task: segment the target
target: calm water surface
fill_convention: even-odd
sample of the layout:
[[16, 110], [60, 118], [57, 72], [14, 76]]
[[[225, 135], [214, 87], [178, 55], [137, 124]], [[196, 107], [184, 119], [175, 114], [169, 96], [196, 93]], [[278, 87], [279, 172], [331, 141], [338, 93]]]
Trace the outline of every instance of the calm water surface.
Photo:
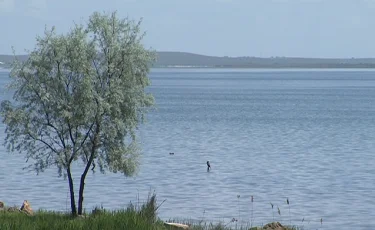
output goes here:
[[[159, 210], [160, 218], [191, 218], [195, 220], [223, 221], [227, 222], [234, 217], [258, 225], [274, 220], [303, 226], [307, 229], [373, 229], [375, 219], [375, 71], [353, 70], [332, 70], [328, 71], [304, 70], [260, 70], [154, 69], [151, 74], [152, 85], [149, 89], [155, 96], [157, 109], [148, 115], [148, 122], [140, 128], [139, 135], [143, 150], [142, 162], [139, 174], [133, 178], [126, 178], [119, 174], [91, 174], [87, 179], [85, 194], [85, 207], [89, 210], [97, 205], [115, 209], [124, 207], [131, 201], [136, 202], [139, 193], [141, 203], [150, 191], [156, 191], [159, 202], [166, 200]], [[32, 171], [22, 170], [26, 164], [21, 155], [7, 153], [2, 145], [0, 151], [0, 199], [9, 205], [20, 204], [27, 198], [35, 209], [69, 210], [67, 182], [57, 176], [57, 170], [53, 168], [37, 176]], [[8, 99], [12, 96], [4, 88], [8, 80], [6, 70], [0, 73], [0, 99]], [[206, 173], [206, 160], [211, 162], [212, 172]], [[0, 123], [0, 139], [3, 140], [5, 127]], [[77, 166], [74, 175], [79, 176], [81, 172]], [[280, 209], [282, 215], [277, 215], [277, 205]], [[290, 199], [290, 208], [286, 203], [286, 198]], [[272, 211], [270, 201], [276, 206]], [[319, 223], [323, 217], [323, 226]], [[172, 157], [169, 152], [176, 153]]]

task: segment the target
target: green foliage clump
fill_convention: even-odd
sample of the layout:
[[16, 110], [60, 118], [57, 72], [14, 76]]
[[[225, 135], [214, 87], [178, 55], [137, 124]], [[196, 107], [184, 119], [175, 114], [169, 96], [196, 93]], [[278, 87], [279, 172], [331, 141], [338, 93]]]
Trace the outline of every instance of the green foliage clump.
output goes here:
[[[17, 60], [13, 63], [10, 88], [14, 92], [12, 101], [5, 100], [0, 103], [0, 115], [6, 127], [5, 145], [9, 151], [23, 154], [35, 171], [39, 173], [52, 166], [57, 168], [59, 176], [68, 177], [72, 214], [82, 215], [86, 174], [91, 171], [122, 173], [126, 176], [136, 175], [139, 163], [140, 149], [136, 135], [136, 131], [148, 111], [154, 104], [154, 97], [144, 89], [150, 85], [148, 74], [155, 57], [154, 51], [144, 48], [142, 41], [144, 34], [140, 30], [141, 20], [137, 23], [131, 20], [118, 18], [115, 12], [111, 14], [102, 14], [95, 12], [90, 17], [87, 25], [75, 25], [68, 34], [58, 35], [54, 29], [45, 31], [44, 36], [38, 37], [35, 48], [29, 55], [28, 59], [22, 62]], [[74, 190], [73, 176], [71, 172], [72, 163], [79, 160], [83, 161], [82, 174], [79, 182], [78, 209]]]

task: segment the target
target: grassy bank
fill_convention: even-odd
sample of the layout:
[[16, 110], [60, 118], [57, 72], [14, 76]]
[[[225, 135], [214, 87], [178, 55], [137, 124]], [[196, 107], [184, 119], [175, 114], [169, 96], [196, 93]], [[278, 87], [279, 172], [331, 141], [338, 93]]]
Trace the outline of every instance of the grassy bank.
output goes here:
[[[172, 228], [167, 228], [164, 224], [164, 222], [158, 219], [154, 220], [151, 219], [147, 216], [136, 211], [127, 209], [128, 210], [112, 211], [102, 211], [97, 214], [92, 213], [81, 217], [76, 217], [74, 218], [68, 214], [55, 212], [48, 212], [38, 211], [32, 216], [25, 215], [24, 213], [18, 212], [0, 212], [0, 230], [48, 230], [52, 229], [59, 230], [94, 230], [115, 229], [146, 230], [166, 230]], [[194, 230], [246, 230], [250, 227], [244, 226], [236, 228], [231, 228], [222, 224], [202, 223], [201, 224], [191, 225], [189, 229]], [[286, 228], [289, 230], [297, 230], [297, 228]], [[184, 224], [190, 224], [187, 220]], [[259, 228], [251, 228], [255, 230]]]
[[[156, 202], [156, 195], [154, 194], [148, 198], [147, 202], [139, 207], [131, 205], [126, 209], [114, 211], [109, 211], [102, 208], [96, 208], [90, 212], [78, 217], [74, 217], [67, 213], [48, 211], [37, 211], [32, 215], [28, 215], [24, 212], [20, 211], [16, 208], [14, 208], [10, 211], [6, 208], [0, 212], [0, 230], [48, 230], [52, 229], [57, 230], [96, 230], [113, 229], [148, 230], [160, 230], [177, 229], [166, 226], [164, 222], [157, 217], [157, 211], [159, 207]], [[232, 228], [224, 224], [220, 224], [204, 223], [194, 224], [188, 221], [179, 221], [177, 222], [189, 225], [191, 230], [229, 230], [233, 229], [240, 230], [249, 229], [249, 226], [245, 226]], [[285, 228], [285, 230], [295, 230], [298, 228]], [[259, 228], [250, 228], [254, 230]]]
[[[78, 217], [74, 218], [67, 214], [54, 212], [41, 212], [43, 211], [36, 212], [34, 216], [29, 216], [19, 212], [15, 213], [9, 212], [0, 212], [0, 230], [48, 230], [52, 229], [57, 230], [92, 230], [117, 229], [122, 230], [126, 229], [135, 230], [163, 230], [172, 229], [166, 227], [160, 219], [153, 222], [147, 217], [137, 212], [129, 210], [122, 210], [112, 212], [104, 211], [99, 214], [91, 214], [84, 217]], [[240, 230], [249, 229], [249, 227], [233, 228], [227, 227], [221, 224], [216, 224], [204, 223], [199, 225], [193, 225], [188, 229], [195, 230], [228, 230], [235, 229]], [[296, 229], [298, 228], [287, 228], [288, 230]]]
[[126, 209], [114, 211], [109, 211], [102, 208], [96, 208], [89, 213], [85, 213], [84, 215], [74, 217], [67, 213], [47, 211], [36, 211], [33, 215], [29, 215], [16, 209], [12, 211], [6, 211], [7, 208], [0, 212], [0, 229], [3, 230], [48, 230], [52, 229], [57, 230], [92, 230], [115, 229], [123, 229], [146, 230], [150, 229], [154, 230], [165, 229], [163, 222], [158, 219], [156, 215], [156, 212], [158, 208], [156, 204], [156, 195], [152, 195], [144, 205], [138, 207], [131, 205]]
[[4, 212], [0, 214], [0, 229], [5, 230], [29, 230], [33, 229], [38, 230], [62, 229], [67, 230], [86, 230], [93, 229], [91, 230], [114, 229], [132, 229], [136, 230], [151, 229], [165, 229], [162, 223], [150, 223], [148, 219], [136, 212], [125, 210], [112, 212], [105, 212], [98, 215], [93, 214], [83, 217], [73, 218], [69, 215], [61, 213], [49, 212], [38, 212], [33, 216], [28, 216], [22, 213], [16, 213]]

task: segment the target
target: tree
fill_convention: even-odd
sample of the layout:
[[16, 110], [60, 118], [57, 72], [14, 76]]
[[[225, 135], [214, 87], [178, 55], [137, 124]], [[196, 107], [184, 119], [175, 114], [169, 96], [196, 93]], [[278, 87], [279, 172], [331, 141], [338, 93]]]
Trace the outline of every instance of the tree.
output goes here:
[[[86, 175], [90, 169], [94, 171], [98, 167], [102, 173], [106, 171], [123, 173], [126, 177], [134, 175], [138, 168], [140, 151], [137, 144], [136, 131], [140, 123], [144, 121], [144, 116], [152, 106], [154, 102], [153, 96], [144, 90], [150, 83], [148, 76], [149, 69], [155, 58], [155, 53], [144, 48], [141, 42], [144, 36], [140, 31], [141, 21], [137, 22], [127, 19], [118, 19], [115, 12], [111, 14], [103, 14], [95, 12], [90, 17], [86, 25], [76, 25], [66, 35], [57, 35], [54, 28], [46, 30], [43, 37], [38, 37], [35, 49], [31, 52], [27, 61], [22, 62], [15, 61], [10, 76], [13, 80], [9, 88], [14, 90], [13, 101], [2, 101], [0, 110], [6, 127], [5, 145], [9, 151], [24, 153], [27, 160], [33, 160], [32, 166], [38, 174], [51, 166], [57, 166], [59, 176], [68, 177], [72, 215], [82, 214], [84, 188]], [[79, 159], [83, 160], [84, 166], [80, 181], [77, 212], [72, 173], [72, 164]]]

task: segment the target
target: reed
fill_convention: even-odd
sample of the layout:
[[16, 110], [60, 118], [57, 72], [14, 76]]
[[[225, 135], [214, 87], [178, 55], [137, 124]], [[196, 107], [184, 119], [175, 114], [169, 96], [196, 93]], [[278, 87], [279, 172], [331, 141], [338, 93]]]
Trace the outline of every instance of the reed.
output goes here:
[[253, 207], [254, 199], [252, 195], [251, 197], [251, 223], [250, 227], [252, 228], [253, 224]]
[[273, 210], [274, 206], [273, 203], [270, 202], [271, 207], [272, 211], [272, 221], [274, 221], [274, 208]]
[[290, 205], [289, 198], [287, 198], [286, 201], [288, 206], [289, 212], [290, 225], [292, 225], [291, 220], [290, 209]]
[[[241, 217], [240, 206], [240, 195], [237, 195], [237, 199], [238, 211], [238, 219], [236, 220], [240, 221], [241, 221]], [[236, 230], [237, 228], [237, 221], [236, 222]]]

